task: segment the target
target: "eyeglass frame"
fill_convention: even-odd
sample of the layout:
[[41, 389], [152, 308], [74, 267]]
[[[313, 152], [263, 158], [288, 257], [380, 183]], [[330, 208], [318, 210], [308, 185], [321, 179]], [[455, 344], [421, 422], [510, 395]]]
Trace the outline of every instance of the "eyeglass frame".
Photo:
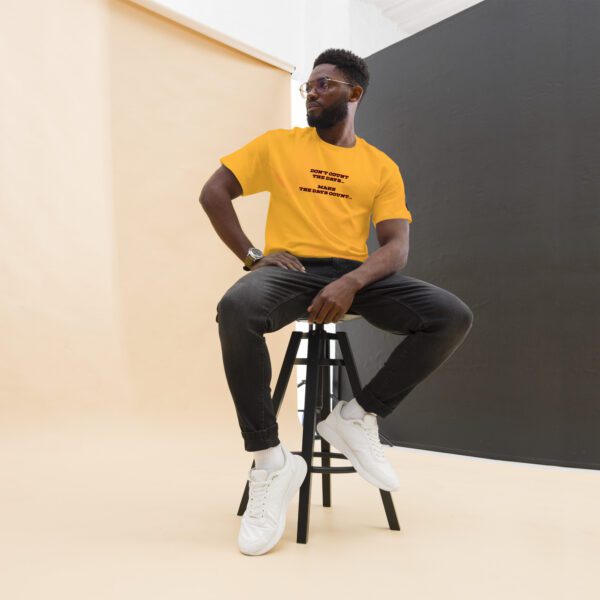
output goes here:
[[[320, 79], [324, 79], [328, 81], [332, 81], [340, 83], [343, 83], [347, 85], [353, 86], [357, 85], [345, 81], [339, 80], [334, 79], [328, 76], [321, 76], [316, 79], [316, 80]], [[310, 80], [305, 81], [307, 82], [302, 83], [299, 89], [300, 93], [303, 98], [307, 98], [308, 94], [310, 93], [307, 88], [306, 92], [305, 96], [302, 90], [303, 86], [304, 86], [310, 82]], [[327, 91], [328, 87], [327, 89], [324, 91]]]

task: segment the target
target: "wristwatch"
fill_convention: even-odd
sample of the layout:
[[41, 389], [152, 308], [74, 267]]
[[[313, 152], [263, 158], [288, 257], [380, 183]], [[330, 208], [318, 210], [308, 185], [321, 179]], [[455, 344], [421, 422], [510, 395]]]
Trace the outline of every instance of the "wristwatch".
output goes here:
[[251, 247], [248, 252], [244, 260], [244, 265], [243, 270], [249, 271], [253, 264], [259, 260], [264, 257], [264, 256], [261, 250], [257, 248]]

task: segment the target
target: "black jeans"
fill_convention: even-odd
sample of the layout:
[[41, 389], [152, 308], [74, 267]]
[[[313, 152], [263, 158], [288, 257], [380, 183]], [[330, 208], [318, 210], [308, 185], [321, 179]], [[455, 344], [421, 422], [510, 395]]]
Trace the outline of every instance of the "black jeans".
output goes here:
[[[278, 429], [271, 396], [271, 364], [264, 334], [276, 331], [308, 314], [307, 309], [316, 294], [329, 283], [360, 266], [361, 262], [338, 258], [299, 258], [307, 270], [303, 272], [276, 266], [265, 266], [245, 274], [228, 289], [217, 305], [217, 320], [226, 377], [234, 402], [246, 451], [256, 451], [279, 445]], [[390, 414], [410, 391], [441, 365], [460, 345], [472, 326], [473, 313], [465, 303], [453, 294], [432, 284], [396, 272], [366, 286], [358, 291], [348, 312], [360, 315], [375, 327], [390, 332], [408, 336], [393, 350], [385, 364], [355, 398], [366, 411], [385, 417]]]

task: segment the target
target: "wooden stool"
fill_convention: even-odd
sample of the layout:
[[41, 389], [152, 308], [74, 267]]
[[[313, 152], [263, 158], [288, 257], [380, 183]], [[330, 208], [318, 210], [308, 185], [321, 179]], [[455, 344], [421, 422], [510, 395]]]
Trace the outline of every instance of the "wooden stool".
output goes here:
[[[355, 398], [362, 388], [346, 332], [338, 331], [331, 333], [326, 331], [323, 324], [311, 323], [308, 332], [294, 331], [291, 336], [277, 382], [273, 397], [274, 410], [277, 415], [291, 375], [294, 364], [307, 366], [303, 424], [302, 451], [292, 451], [292, 453], [302, 455], [308, 466], [307, 475], [299, 491], [299, 500], [297, 534], [297, 543], [307, 543], [310, 513], [311, 480], [313, 472], [322, 474], [323, 507], [331, 507], [331, 474], [357, 472], [353, 466], [335, 467], [330, 465], [330, 458], [349, 460], [342, 454], [330, 451], [330, 444], [316, 433], [316, 423], [326, 418], [332, 410], [330, 392], [330, 365], [345, 366], [353, 393]], [[379, 489], [390, 529], [399, 531], [400, 527], [396, 515], [391, 492]], [[338, 340], [341, 352], [342, 359], [330, 359], [330, 340]], [[249, 496], [249, 481], [246, 485], [238, 511], [238, 516], [242, 516], [246, 509]], [[297, 358], [298, 350], [302, 338], [308, 338], [307, 358]], [[321, 451], [313, 451], [315, 437], [321, 440]], [[340, 320], [347, 321], [361, 316], [346, 313]], [[321, 457], [321, 466], [313, 465], [313, 457]], [[307, 321], [307, 316], [296, 320]], [[252, 469], [256, 465], [253, 460]]]

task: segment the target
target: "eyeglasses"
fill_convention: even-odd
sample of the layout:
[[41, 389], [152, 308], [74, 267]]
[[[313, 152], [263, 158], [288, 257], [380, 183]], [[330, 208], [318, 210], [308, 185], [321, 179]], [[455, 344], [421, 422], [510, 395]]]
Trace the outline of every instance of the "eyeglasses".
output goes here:
[[[338, 80], [333, 79], [327, 76], [322, 76], [315, 80], [316, 84], [314, 87], [318, 94], [321, 94], [325, 92], [329, 89], [329, 82], [332, 81], [352, 86], [355, 85], [344, 81]], [[313, 88], [311, 85], [312, 81], [307, 81], [301, 85], [299, 89], [301, 94], [303, 98], [307, 98], [307, 96]]]

